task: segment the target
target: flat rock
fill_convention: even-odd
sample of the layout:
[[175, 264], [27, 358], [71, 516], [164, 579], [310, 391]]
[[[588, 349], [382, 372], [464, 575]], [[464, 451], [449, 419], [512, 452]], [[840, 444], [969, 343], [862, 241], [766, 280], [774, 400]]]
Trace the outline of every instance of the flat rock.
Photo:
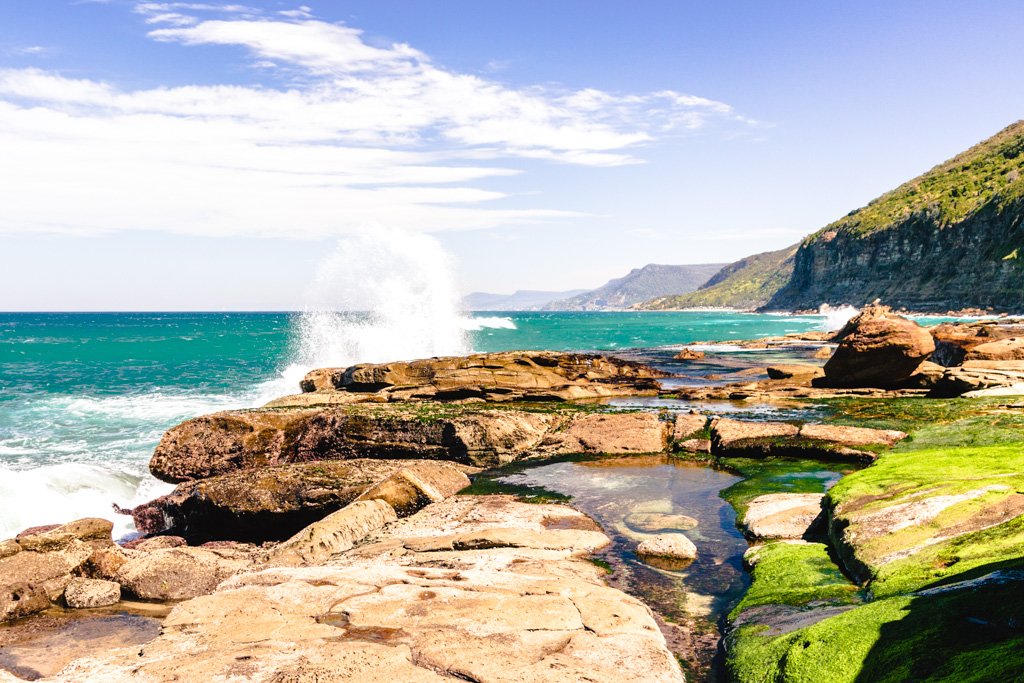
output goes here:
[[691, 440], [697, 438], [704, 433], [708, 426], [709, 420], [706, 416], [698, 414], [686, 413], [681, 413], [675, 416], [673, 427], [672, 437], [673, 443], [679, 443]]
[[741, 524], [750, 536], [760, 539], [801, 539], [807, 536], [822, 516], [822, 494], [806, 494], [780, 493], [759, 496], [750, 501]]
[[725, 418], [715, 418], [711, 424], [713, 450], [729, 451], [737, 449], [753, 442], [763, 442], [767, 440], [795, 437], [799, 434], [799, 427], [788, 423], [770, 422], [752, 422], [736, 420]]
[[657, 414], [648, 412], [614, 413], [586, 413], [573, 416], [567, 427], [551, 434], [544, 441], [544, 450], [557, 453], [603, 453], [612, 454], [635, 453], [656, 453], [666, 450], [668, 439], [669, 425], [661, 420]]
[[[562, 506], [524, 504], [505, 496], [456, 496], [382, 528], [363, 543], [319, 566], [276, 567], [235, 575], [212, 593], [177, 605], [165, 621], [161, 634], [150, 643], [73, 661], [55, 680], [151, 681], [240, 679], [263, 683], [290, 681], [390, 681], [437, 683], [454, 679], [509, 683], [553, 683], [562, 681], [680, 683], [685, 680], [648, 608], [635, 599], [602, 584], [602, 570], [581, 557], [585, 553], [541, 538], [545, 534], [588, 522], [582, 514]], [[409, 540], [478, 534], [498, 528], [528, 531], [541, 535], [529, 546], [417, 551], [405, 547]], [[547, 528], [557, 519], [559, 529]]]
[[320, 563], [336, 554], [352, 548], [354, 544], [373, 532], [398, 519], [395, 511], [385, 500], [367, 500], [355, 502], [298, 532], [295, 536], [274, 548], [266, 559], [266, 564], [278, 566], [296, 566]]
[[965, 361], [1024, 361], [1024, 337], [1010, 337], [977, 345], [966, 353]]
[[820, 366], [807, 364], [781, 364], [767, 367], [766, 371], [770, 379], [777, 380], [823, 376], [823, 371]]
[[133, 551], [118, 569], [114, 577], [126, 592], [139, 599], [168, 601], [185, 600], [211, 593], [221, 581], [252, 566], [255, 549], [251, 547], [216, 549], [197, 547], [180, 547], [154, 550], [147, 552]]
[[74, 609], [83, 608], [94, 608], [112, 605], [120, 601], [121, 595], [121, 587], [117, 582], [77, 577], [71, 580], [64, 592], [64, 601], [67, 606]]

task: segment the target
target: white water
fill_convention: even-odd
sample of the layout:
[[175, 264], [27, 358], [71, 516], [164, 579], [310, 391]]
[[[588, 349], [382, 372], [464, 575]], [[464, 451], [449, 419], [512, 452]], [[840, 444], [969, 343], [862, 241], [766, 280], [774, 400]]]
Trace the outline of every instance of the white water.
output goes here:
[[848, 305], [843, 305], [834, 307], [827, 304], [822, 304], [819, 308], [819, 313], [823, 318], [822, 327], [823, 331], [837, 331], [844, 327], [848, 321], [861, 312], [855, 307]]

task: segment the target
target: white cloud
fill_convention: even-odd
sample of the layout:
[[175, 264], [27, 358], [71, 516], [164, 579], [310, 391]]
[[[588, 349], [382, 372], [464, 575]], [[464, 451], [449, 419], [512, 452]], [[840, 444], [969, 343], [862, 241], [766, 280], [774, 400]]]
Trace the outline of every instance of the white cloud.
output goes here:
[[269, 19], [244, 5], [146, 1], [134, 7], [147, 23], [162, 25], [148, 34], [153, 39], [185, 46], [222, 45], [244, 47], [269, 83], [259, 86], [215, 85], [126, 90], [105, 82], [35, 69], [0, 69], [0, 145], [6, 161], [0, 168], [0, 231], [95, 232], [136, 229], [218, 235], [282, 235], [316, 237], [350, 231], [368, 223], [425, 230], [469, 229], [574, 216], [557, 210], [496, 208], [504, 193], [475, 187], [479, 180], [517, 174], [515, 159], [538, 159], [578, 165], [611, 166], [641, 162], [633, 150], [670, 128], [696, 129], [713, 120], [742, 121], [727, 104], [670, 91], [624, 96], [593, 89], [570, 92], [541, 88], [514, 89], [492, 80], [445, 70], [410, 45], [374, 46], [356, 28], [309, 19], [306, 5]]

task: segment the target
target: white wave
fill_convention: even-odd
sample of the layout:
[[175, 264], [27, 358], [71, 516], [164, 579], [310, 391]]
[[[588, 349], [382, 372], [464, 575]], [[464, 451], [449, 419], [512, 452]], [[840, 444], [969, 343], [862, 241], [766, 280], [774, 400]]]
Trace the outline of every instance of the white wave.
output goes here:
[[480, 331], [486, 329], [505, 329], [514, 330], [518, 328], [515, 323], [510, 317], [490, 316], [483, 316], [481, 317], [468, 317], [460, 319], [461, 328], [466, 331]]
[[110, 520], [115, 524], [114, 537], [120, 538], [135, 531], [131, 517], [115, 514], [111, 504], [116, 503], [129, 508], [170, 491], [173, 487], [153, 478], [139, 468], [104, 466], [80, 463], [65, 463], [15, 471], [0, 464], [0, 539], [11, 537], [28, 527], [50, 524], [64, 523], [86, 517], [98, 517]]
[[162, 422], [187, 418], [195, 415], [249, 405], [245, 397], [227, 394], [175, 393], [152, 392], [145, 394], [106, 396], [57, 397], [50, 399], [50, 403], [63, 403], [63, 406], [52, 406], [79, 417], [93, 417], [149, 422]]
[[855, 307], [848, 305], [843, 305], [834, 307], [827, 304], [822, 304], [819, 308], [819, 315], [824, 318], [821, 324], [823, 331], [836, 331], [844, 327], [849, 320], [858, 315], [860, 311]]

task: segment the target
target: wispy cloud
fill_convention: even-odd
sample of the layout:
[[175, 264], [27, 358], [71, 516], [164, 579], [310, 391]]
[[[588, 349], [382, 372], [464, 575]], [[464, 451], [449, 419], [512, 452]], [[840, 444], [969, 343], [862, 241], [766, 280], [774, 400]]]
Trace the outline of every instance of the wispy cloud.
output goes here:
[[0, 143], [7, 161], [0, 168], [4, 210], [0, 215], [0, 230], [96, 231], [142, 229], [208, 234], [282, 235], [316, 237], [350, 230], [367, 223], [428, 230], [471, 229], [527, 221], [560, 219], [574, 214], [547, 209], [509, 210], [492, 206], [504, 193], [475, 187], [477, 181], [519, 172], [515, 159], [536, 159], [569, 164], [607, 167], [642, 162], [637, 150], [671, 129], [697, 130], [714, 121], [747, 124], [728, 104], [667, 90], [643, 94], [621, 94], [592, 89], [569, 91], [549, 87], [511, 88], [497, 81], [444, 69], [409, 44], [371, 45], [357, 28], [315, 20], [307, 5], [269, 15], [240, 4], [144, 2], [133, 8], [152, 28], [148, 34], [154, 40], [186, 46], [235, 46], [245, 49], [268, 82], [258, 86], [218, 85], [126, 90], [106, 82], [35, 69], [0, 69]]

